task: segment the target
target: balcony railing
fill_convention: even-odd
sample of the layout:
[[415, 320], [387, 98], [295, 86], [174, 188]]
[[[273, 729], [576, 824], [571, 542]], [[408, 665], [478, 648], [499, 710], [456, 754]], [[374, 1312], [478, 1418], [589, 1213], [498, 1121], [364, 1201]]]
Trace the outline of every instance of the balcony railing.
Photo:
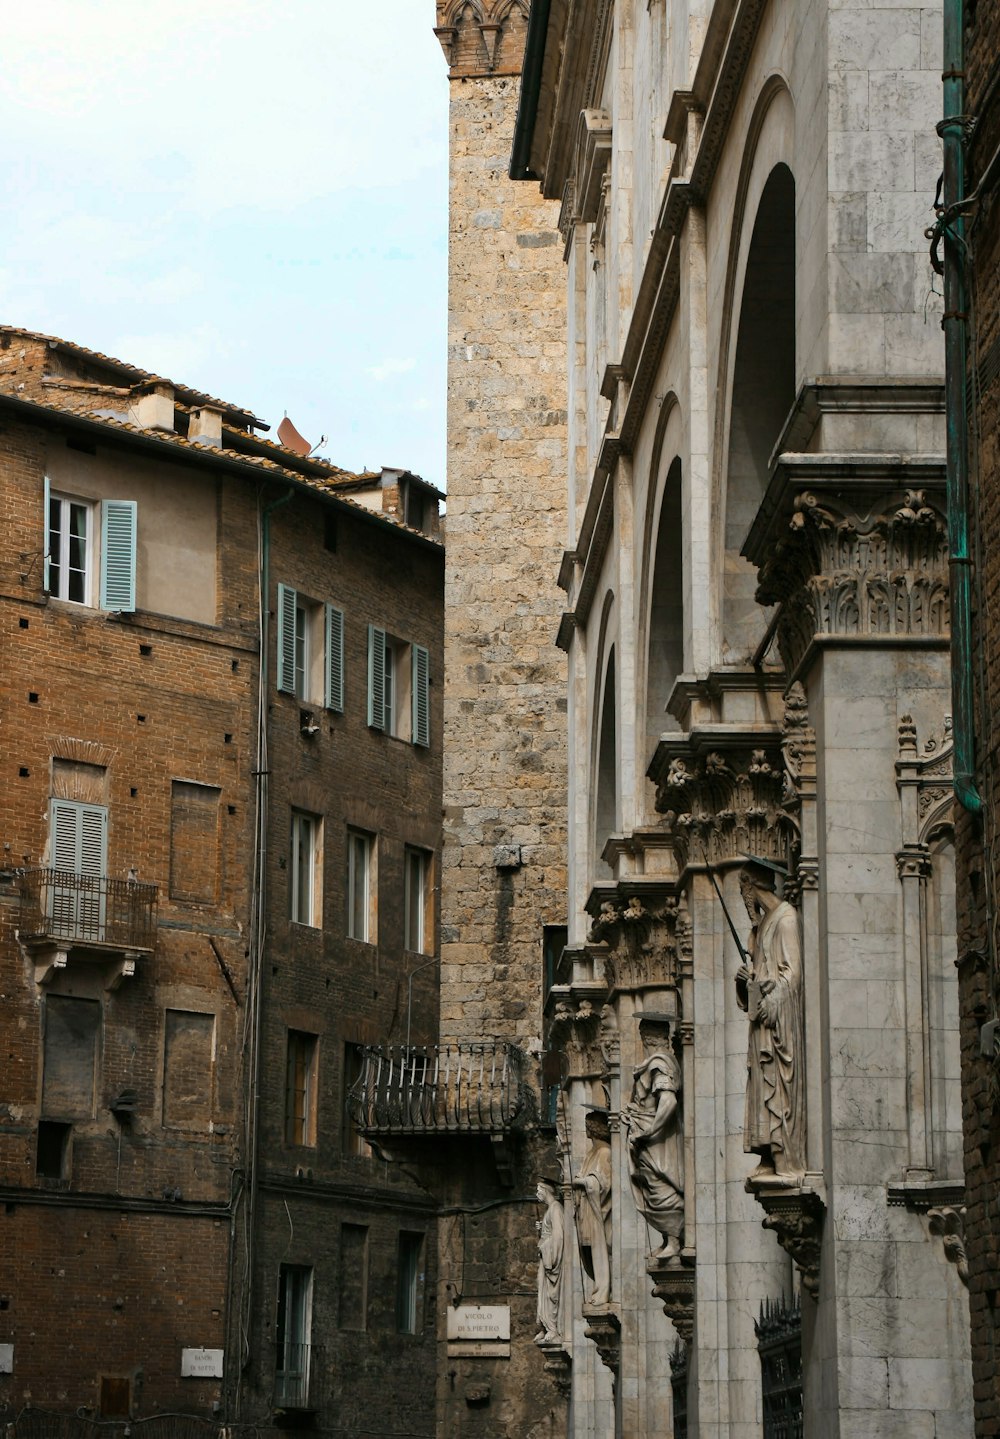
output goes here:
[[316, 1407], [314, 1401], [321, 1349], [311, 1344], [303, 1343], [279, 1342], [276, 1347], [276, 1359], [273, 1398], [273, 1407], [277, 1409], [306, 1409]]
[[389, 1046], [364, 1048], [362, 1074], [353, 1087], [348, 1098], [351, 1119], [366, 1135], [441, 1134], [452, 1132], [503, 1134], [515, 1126], [525, 1111], [526, 1089], [523, 1081], [520, 1050], [500, 1040], [441, 1046]]
[[20, 901], [18, 928], [21, 941], [61, 941], [73, 945], [142, 950], [155, 949], [157, 892], [155, 885], [47, 868], [33, 868], [19, 871]]

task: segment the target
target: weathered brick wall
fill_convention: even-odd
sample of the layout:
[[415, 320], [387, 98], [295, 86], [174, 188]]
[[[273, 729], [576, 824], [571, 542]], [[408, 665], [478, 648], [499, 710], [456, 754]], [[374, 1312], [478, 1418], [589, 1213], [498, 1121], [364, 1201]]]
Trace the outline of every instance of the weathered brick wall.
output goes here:
[[[1000, 629], [997, 618], [1000, 593], [1000, 225], [1000, 190], [993, 186], [968, 224], [972, 254], [971, 281], [970, 374], [975, 385], [970, 430], [971, 487], [976, 555], [973, 588], [977, 692], [977, 768], [984, 809], [979, 819], [960, 811], [958, 829], [959, 871], [958, 907], [962, 1029], [962, 1068], [966, 1182], [966, 1244], [969, 1262], [973, 1368], [977, 1436], [1000, 1435], [1000, 1377], [997, 1359], [997, 1297], [1000, 1280], [1000, 1222], [996, 1202], [1000, 1176], [1000, 1063], [980, 1056], [981, 1024], [996, 1016], [1000, 995], [997, 971], [996, 905], [1000, 876], [997, 863], [997, 815], [1000, 802], [1000, 751], [995, 719], [1000, 688]], [[986, 0], [968, 0], [966, 43], [966, 112], [978, 119], [968, 152], [967, 191], [977, 184], [1000, 141], [1000, 93], [995, 83], [1000, 57], [1000, 11]]]

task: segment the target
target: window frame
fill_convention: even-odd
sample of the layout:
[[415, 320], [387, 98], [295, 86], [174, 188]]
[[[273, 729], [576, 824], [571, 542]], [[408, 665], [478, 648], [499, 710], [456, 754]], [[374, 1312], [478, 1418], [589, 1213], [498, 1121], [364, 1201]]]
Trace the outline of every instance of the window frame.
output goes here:
[[344, 706], [344, 613], [330, 602], [317, 600], [280, 581], [277, 586], [276, 631], [276, 687], [279, 692], [291, 695], [303, 703], [319, 706], [336, 713], [342, 713]]
[[[98, 507], [94, 501], [51, 490], [46, 480], [45, 497], [45, 588], [52, 598], [86, 607], [93, 608], [95, 543], [94, 539]], [[83, 569], [76, 571], [83, 576], [83, 596], [77, 599], [68, 593], [72, 571], [68, 552], [72, 537], [70, 527], [65, 521], [71, 516], [72, 507], [78, 507], [86, 517]], [[52, 556], [52, 533], [58, 533], [60, 555], [54, 564]], [[60, 510], [60, 524], [55, 530], [52, 524], [53, 508], [57, 504]], [[53, 568], [59, 573], [54, 589], [52, 583]]]
[[[431, 878], [433, 871], [433, 852], [407, 844], [404, 849], [403, 903], [403, 947], [406, 952], [429, 955], [434, 953], [433, 934], [433, 913], [431, 901]], [[416, 933], [414, 933], [414, 918], [412, 914], [414, 895], [414, 868], [419, 868], [419, 879], [416, 886], [417, 896]]]
[[[373, 944], [377, 942], [377, 852], [376, 835], [349, 825], [347, 832], [347, 871], [345, 928], [346, 937], [361, 943]], [[363, 894], [358, 896], [359, 878], [363, 888]], [[358, 859], [361, 854], [365, 859], [359, 866]], [[359, 916], [363, 916], [363, 923], [359, 925]], [[364, 933], [356, 932], [359, 927]]]
[[319, 1035], [302, 1030], [288, 1029], [286, 1045], [285, 1129], [285, 1143], [287, 1147], [312, 1148], [317, 1147], [317, 1116]]
[[[315, 1271], [312, 1266], [282, 1263], [279, 1267], [275, 1330], [275, 1376], [276, 1398], [279, 1387], [283, 1401], [280, 1407], [301, 1408], [308, 1404], [311, 1360], [311, 1336], [314, 1302]], [[289, 1350], [302, 1350], [299, 1364], [288, 1367]], [[279, 1384], [280, 1379], [287, 1381], [291, 1376], [292, 1384]]]
[[424, 1232], [400, 1230], [397, 1239], [396, 1294], [396, 1334], [420, 1335], [423, 1331], [422, 1278], [426, 1239]]
[[[322, 929], [323, 886], [322, 882], [323, 820], [321, 816], [292, 806], [290, 813], [290, 828], [288, 874], [289, 921], [309, 928]], [[307, 876], [308, 888], [303, 888], [303, 872]], [[303, 850], [307, 855], [305, 867], [302, 861]], [[304, 835], [307, 843], [301, 843]]]

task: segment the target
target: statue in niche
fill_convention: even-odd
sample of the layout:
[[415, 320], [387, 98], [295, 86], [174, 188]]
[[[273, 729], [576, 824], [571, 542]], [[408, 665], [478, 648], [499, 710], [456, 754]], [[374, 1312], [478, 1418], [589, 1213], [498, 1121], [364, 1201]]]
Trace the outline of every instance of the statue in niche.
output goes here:
[[623, 1116], [626, 1126], [631, 1186], [636, 1206], [650, 1227], [660, 1234], [664, 1242], [652, 1255], [653, 1259], [666, 1259], [671, 1266], [679, 1266], [684, 1233], [684, 1166], [682, 1116], [680, 1107], [681, 1069], [670, 1042], [670, 1021], [666, 1017], [646, 1015], [640, 1019], [640, 1034], [646, 1058], [634, 1069], [632, 1094]]
[[538, 1181], [536, 1193], [538, 1200], [546, 1206], [544, 1215], [536, 1225], [538, 1232], [537, 1308], [536, 1315], [539, 1331], [534, 1338], [536, 1344], [562, 1344], [560, 1325], [565, 1229], [564, 1213], [558, 1185], [554, 1180], [543, 1178]]
[[610, 1136], [607, 1114], [595, 1109], [586, 1115], [586, 1129], [589, 1146], [579, 1173], [573, 1178], [573, 1186], [576, 1191], [576, 1224], [583, 1274], [584, 1301], [587, 1305], [596, 1306], [607, 1305], [610, 1301], [611, 1210], [612, 1182]]
[[739, 887], [753, 925], [748, 943], [750, 964], [741, 964], [736, 976], [737, 1001], [750, 1020], [745, 1120], [744, 1150], [759, 1155], [759, 1164], [749, 1177], [749, 1183], [793, 1182], [805, 1172], [804, 1031], [801, 942], [798, 912], [775, 893], [775, 871], [755, 860], [741, 870]]

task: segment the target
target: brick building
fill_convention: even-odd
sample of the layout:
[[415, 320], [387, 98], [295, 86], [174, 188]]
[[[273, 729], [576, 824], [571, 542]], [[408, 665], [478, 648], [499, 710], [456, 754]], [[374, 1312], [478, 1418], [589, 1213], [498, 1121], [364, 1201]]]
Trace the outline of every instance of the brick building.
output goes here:
[[950, 6], [954, 35], [965, 43], [964, 64], [946, 59], [945, 69], [966, 74], [964, 99], [958, 74], [942, 113], [964, 117], [956, 133], [964, 162], [964, 189], [959, 168], [945, 206], [973, 197], [964, 210], [964, 244], [952, 245], [950, 236], [963, 219], [949, 214], [949, 234], [935, 247], [963, 298], [947, 307], [969, 321], [955, 320], [957, 353], [950, 360], [958, 390], [949, 392], [953, 463], [964, 460], [968, 475], [968, 504], [957, 497], [970, 531], [972, 644], [953, 655], [957, 674], [967, 676], [974, 703], [969, 716], [970, 750], [974, 743], [971, 807], [958, 810], [958, 926], [966, 1192], [965, 1226], [954, 1235], [968, 1265], [976, 1436], [1000, 1435], [1000, 1369], [997, 1358], [997, 1293], [1000, 1270], [1000, 1221], [996, 1201], [1000, 1170], [1000, 1029], [996, 1023], [1000, 1001], [996, 930], [998, 871], [996, 833], [1000, 781], [995, 723], [1000, 643], [994, 604], [1000, 572], [997, 557], [997, 502], [1000, 495], [1000, 383], [1000, 225], [998, 219], [997, 149], [1000, 144], [1000, 94], [996, 78], [1000, 53], [1000, 12], [983, 0]]
[[344, 1102], [362, 1044], [378, 1037], [436, 1038], [443, 570], [437, 491], [404, 470], [357, 476], [264, 439], [252, 414], [74, 345], [6, 327], [0, 331], [0, 462], [4, 565], [0, 593], [3, 884], [0, 899], [3, 1063], [0, 1067], [0, 1413], [27, 1424], [23, 1408], [136, 1422], [167, 1411], [257, 1426], [303, 1421], [331, 1434], [429, 1434], [434, 1345], [424, 1299], [434, 1281], [435, 1228], [429, 1195], [375, 1157], [347, 1121]]

